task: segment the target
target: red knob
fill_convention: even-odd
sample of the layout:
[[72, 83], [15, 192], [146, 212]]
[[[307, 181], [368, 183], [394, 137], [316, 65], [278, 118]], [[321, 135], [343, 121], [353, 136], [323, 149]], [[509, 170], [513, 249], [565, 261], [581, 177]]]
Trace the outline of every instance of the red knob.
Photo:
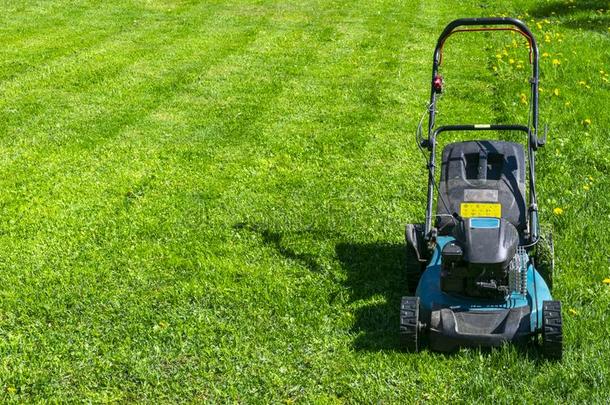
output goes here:
[[439, 93], [442, 91], [443, 85], [443, 79], [441, 75], [440, 74], [436, 74], [433, 81], [433, 87], [435, 91], [435, 92]]

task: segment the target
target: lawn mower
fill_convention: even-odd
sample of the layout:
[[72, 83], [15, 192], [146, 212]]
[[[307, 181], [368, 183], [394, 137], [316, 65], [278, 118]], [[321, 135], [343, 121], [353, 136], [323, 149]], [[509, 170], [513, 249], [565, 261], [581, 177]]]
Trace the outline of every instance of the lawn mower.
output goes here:
[[[438, 39], [434, 53], [430, 102], [418, 129], [418, 144], [426, 159], [428, 174], [426, 217], [424, 224], [407, 224], [406, 229], [407, 248], [420, 265], [408, 266], [408, 283], [415, 296], [402, 297], [400, 309], [400, 334], [403, 347], [410, 351], [418, 351], [425, 342], [434, 351], [451, 352], [463, 347], [494, 347], [508, 343], [525, 343], [534, 339], [540, 343], [544, 354], [550, 358], [560, 359], [562, 355], [562, 319], [560, 302], [552, 299], [553, 247], [551, 233], [541, 232], [538, 214], [535, 173], [535, 151], [546, 144], [546, 127], [542, 136], [538, 138], [538, 110], [539, 56], [535, 38], [524, 22], [511, 18], [467, 18], [455, 20], [448, 24]], [[529, 45], [532, 70], [531, 85], [531, 108], [527, 125], [513, 124], [482, 124], [435, 126], [436, 102], [444, 90], [444, 80], [440, 73], [443, 46], [448, 37], [456, 33], [500, 30], [513, 31], [525, 37]], [[498, 133], [517, 132], [527, 135], [527, 156], [521, 143], [486, 139], [450, 143], [443, 147], [438, 186], [435, 179], [437, 138], [442, 134], [452, 131], [494, 131]], [[428, 116], [428, 134], [424, 139], [422, 128], [425, 115]], [[435, 191], [438, 198], [434, 205]]]

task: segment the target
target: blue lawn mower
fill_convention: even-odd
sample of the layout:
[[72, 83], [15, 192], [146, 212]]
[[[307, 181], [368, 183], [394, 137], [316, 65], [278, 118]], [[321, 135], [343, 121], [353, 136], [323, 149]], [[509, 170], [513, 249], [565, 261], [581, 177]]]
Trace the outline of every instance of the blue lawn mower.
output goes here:
[[[430, 102], [428, 110], [428, 138], [422, 136], [423, 118], [418, 130], [418, 143], [426, 158], [428, 173], [427, 202], [425, 224], [410, 224], [406, 226], [407, 249], [421, 264], [407, 268], [409, 287], [416, 295], [402, 298], [400, 309], [400, 335], [404, 349], [418, 352], [426, 342], [431, 350], [450, 352], [462, 347], [495, 347], [507, 342], [525, 343], [533, 339], [540, 342], [544, 355], [559, 360], [562, 355], [562, 319], [560, 302], [552, 299], [553, 249], [552, 234], [541, 232], [538, 215], [535, 174], [535, 151], [546, 143], [546, 133], [538, 138], [538, 109], [539, 57], [535, 38], [524, 22], [511, 18], [470, 18], [456, 20], [448, 24], [438, 39], [434, 53]], [[511, 124], [488, 124], [435, 126], [436, 102], [443, 92], [444, 82], [439, 70], [442, 62], [442, 49], [447, 38], [455, 32], [511, 30], [524, 36], [529, 44], [532, 69], [530, 118], [527, 125]], [[438, 186], [435, 179], [437, 137], [449, 131], [475, 131], [518, 132], [527, 135], [527, 157], [523, 145], [519, 143], [487, 139], [450, 143], [443, 148]], [[435, 215], [433, 211], [435, 191], [438, 196]]]

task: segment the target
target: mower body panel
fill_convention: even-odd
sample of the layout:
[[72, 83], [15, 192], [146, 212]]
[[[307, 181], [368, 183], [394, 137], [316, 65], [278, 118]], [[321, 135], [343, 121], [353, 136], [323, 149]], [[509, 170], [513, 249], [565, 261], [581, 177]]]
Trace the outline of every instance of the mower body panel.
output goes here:
[[455, 240], [452, 236], [441, 236], [437, 238], [436, 245], [430, 261], [421, 277], [416, 293], [420, 300], [420, 317], [429, 327], [430, 346], [433, 350], [444, 351], [453, 351], [460, 347], [477, 347], [498, 346], [506, 342], [521, 342], [542, 329], [542, 311], [543, 301], [551, 299], [551, 293], [543, 278], [530, 263], [527, 269], [527, 294], [512, 293], [501, 299], [475, 298], [441, 291], [442, 248], [447, 244]]

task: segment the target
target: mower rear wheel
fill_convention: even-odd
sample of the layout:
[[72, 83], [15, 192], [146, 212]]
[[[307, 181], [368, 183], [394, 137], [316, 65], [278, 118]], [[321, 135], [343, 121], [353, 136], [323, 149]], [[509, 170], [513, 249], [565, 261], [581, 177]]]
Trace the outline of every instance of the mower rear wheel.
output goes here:
[[422, 274], [425, 269], [426, 264], [418, 261], [415, 255], [413, 247], [407, 244], [406, 249], [406, 268], [405, 270], [407, 289], [410, 292], [415, 293], [416, 291]]
[[419, 351], [419, 297], [402, 297], [400, 311], [400, 334], [401, 344], [404, 349], [410, 352], [415, 352]]
[[561, 360], [563, 350], [561, 305], [560, 301], [543, 301], [542, 318], [543, 318], [542, 333], [542, 350], [546, 357], [557, 360]]
[[536, 268], [547, 284], [550, 290], [552, 290], [553, 284], [554, 262], [554, 247], [552, 234], [551, 230], [543, 228], [538, 242], [536, 248], [536, 252], [534, 257]]
[[407, 224], [405, 230], [406, 252], [406, 278], [408, 291], [415, 293], [419, 283], [420, 277], [426, 268], [427, 256], [424, 246], [425, 246], [425, 242], [423, 238], [423, 234], [424, 224]]

